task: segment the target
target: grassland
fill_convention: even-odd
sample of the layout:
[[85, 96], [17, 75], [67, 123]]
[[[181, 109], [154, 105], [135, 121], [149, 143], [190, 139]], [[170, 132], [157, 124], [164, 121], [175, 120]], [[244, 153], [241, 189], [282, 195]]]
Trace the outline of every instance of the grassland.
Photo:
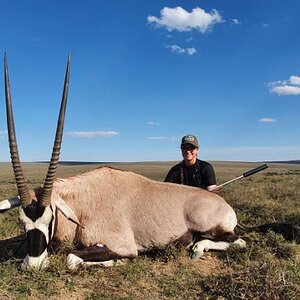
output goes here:
[[[22, 252], [22, 246], [16, 254], [17, 258], [6, 260], [4, 254], [0, 254], [0, 299], [168, 299], [300, 299], [300, 245], [293, 242], [287, 242], [282, 237], [271, 232], [265, 235], [239, 232], [247, 242], [247, 247], [243, 249], [232, 247], [226, 252], [206, 252], [204, 259], [193, 261], [189, 259], [186, 249], [169, 247], [151, 255], [143, 255], [134, 260], [113, 268], [81, 268], [76, 271], [68, 271], [65, 260], [70, 245], [60, 245], [52, 248], [50, 267], [46, 270], [23, 271], [20, 267]], [[250, 225], [276, 221], [286, 221], [300, 224], [300, 164], [278, 164], [272, 163], [269, 168], [263, 172], [231, 184], [225, 187], [220, 194], [235, 208], [240, 222]], [[162, 181], [173, 162], [131, 163], [110, 164], [115, 167], [136, 172], [155, 180]], [[0, 215], [0, 248], [10, 239], [23, 233], [22, 227], [18, 220], [18, 209], [14, 209]], [[213, 162], [219, 184], [241, 175], [245, 171], [259, 165], [251, 163]], [[0, 163], [0, 200], [17, 194], [10, 164]], [[40, 163], [23, 165], [30, 187], [34, 187], [42, 183], [48, 165]], [[101, 165], [65, 165], [59, 166], [59, 176], [63, 177], [77, 174]]]

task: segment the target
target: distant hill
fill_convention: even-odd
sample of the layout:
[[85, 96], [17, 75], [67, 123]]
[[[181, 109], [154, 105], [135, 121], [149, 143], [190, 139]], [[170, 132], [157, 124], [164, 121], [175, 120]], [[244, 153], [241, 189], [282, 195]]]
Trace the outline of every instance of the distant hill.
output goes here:
[[265, 161], [265, 163], [276, 163], [291, 164], [300, 164], [300, 160], [290, 160], [288, 161]]
[[[116, 162], [90, 161], [60, 161], [59, 164], [68, 166], [75, 165], [99, 165], [105, 164], [103, 165], [112, 164], [116, 164], [123, 163], [121, 164], [140, 163], [145, 164], [162, 163], [162, 164], [166, 163], [167, 164], [171, 162], [169, 161], [161, 161], [159, 162], [155, 161], [135, 162]], [[300, 164], [300, 160], [290, 160], [286, 161], [263, 161], [259, 162], [259, 161], [252, 162], [232, 161], [225, 161], [228, 163], [263, 163], [292, 164]], [[49, 163], [49, 161], [36, 161], [36, 163]], [[176, 163], [176, 161], [172, 161], [172, 163]], [[223, 162], [221, 161], [213, 161], [216, 162]]]
[[[89, 161], [91, 162], [85, 161], [60, 161], [59, 164], [62, 165], [67, 165], [65, 166], [71, 165], [69, 166], [74, 165], [91, 165], [98, 164], [96, 165], [101, 164], [108, 164], [111, 162], [95, 162]], [[42, 163], [49, 164], [49, 161], [35, 161], [35, 163]]]

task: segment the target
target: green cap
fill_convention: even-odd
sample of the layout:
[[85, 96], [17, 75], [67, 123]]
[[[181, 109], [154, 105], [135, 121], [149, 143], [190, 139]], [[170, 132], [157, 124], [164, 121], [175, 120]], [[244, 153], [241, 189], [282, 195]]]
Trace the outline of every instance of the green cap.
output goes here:
[[192, 135], [186, 135], [182, 138], [181, 145], [182, 146], [186, 144], [190, 144], [198, 148], [199, 148], [199, 146], [198, 141], [196, 136]]

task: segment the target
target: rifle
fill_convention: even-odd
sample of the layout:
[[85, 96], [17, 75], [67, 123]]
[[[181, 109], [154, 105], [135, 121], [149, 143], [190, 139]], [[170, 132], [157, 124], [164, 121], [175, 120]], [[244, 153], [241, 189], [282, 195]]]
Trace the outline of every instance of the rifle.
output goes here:
[[245, 178], [263, 170], [264, 170], [269, 167], [268, 166], [267, 164], [264, 164], [260, 166], [250, 170], [244, 173], [240, 176], [231, 180], [228, 181], [224, 183], [219, 185], [209, 191], [213, 191], [222, 188], [222, 187], [235, 181], [240, 179]]

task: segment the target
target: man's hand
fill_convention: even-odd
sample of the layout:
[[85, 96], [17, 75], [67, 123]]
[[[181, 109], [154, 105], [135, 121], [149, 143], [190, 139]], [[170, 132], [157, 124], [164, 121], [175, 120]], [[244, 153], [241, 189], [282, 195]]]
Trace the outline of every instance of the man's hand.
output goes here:
[[211, 192], [218, 193], [219, 193], [222, 188], [222, 186], [215, 185], [211, 185], [207, 187], [207, 190]]

